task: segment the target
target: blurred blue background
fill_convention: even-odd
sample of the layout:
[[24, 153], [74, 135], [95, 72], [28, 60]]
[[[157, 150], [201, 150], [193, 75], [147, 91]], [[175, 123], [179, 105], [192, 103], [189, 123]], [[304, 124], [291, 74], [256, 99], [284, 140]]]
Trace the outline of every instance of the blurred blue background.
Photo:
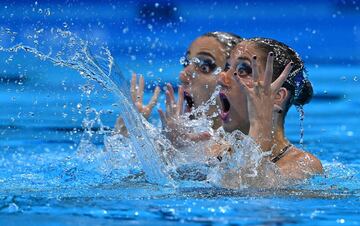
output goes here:
[[[177, 62], [176, 58], [184, 52], [191, 41], [200, 35], [209, 31], [229, 31], [244, 37], [271, 37], [292, 46], [310, 64], [359, 64], [360, 40], [360, 5], [359, 1], [346, 0], [342, 1], [281, 1], [153, 1], [15, 1], [1, 1], [1, 19], [0, 26], [11, 29], [20, 33], [19, 42], [26, 43], [33, 41], [28, 38], [41, 29], [48, 34], [52, 28], [62, 28], [73, 32], [86, 40], [108, 45], [115, 56], [124, 60], [123, 65], [135, 65], [143, 62], [152, 63], [159, 67], [159, 61], [167, 60], [168, 64], [161, 65], [166, 68], [175, 66]], [[56, 43], [46, 43], [50, 45]]]

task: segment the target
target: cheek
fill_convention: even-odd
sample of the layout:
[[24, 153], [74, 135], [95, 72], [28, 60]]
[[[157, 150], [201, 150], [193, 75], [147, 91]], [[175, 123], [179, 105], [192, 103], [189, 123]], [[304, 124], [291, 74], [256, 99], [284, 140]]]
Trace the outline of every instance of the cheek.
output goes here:
[[232, 108], [236, 109], [238, 111], [247, 111], [247, 100], [245, 95], [242, 91], [241, 93], [240, 87], [239, 89], [232, 89], [230, 94], [229, 97], [231, 97], [231, 104]]
[[217, 77], [209, 75], [203, 75], [198, 77], [197, 82], [201, 87], [198, 88], [209, 89], [214, 89], [217, 83]]

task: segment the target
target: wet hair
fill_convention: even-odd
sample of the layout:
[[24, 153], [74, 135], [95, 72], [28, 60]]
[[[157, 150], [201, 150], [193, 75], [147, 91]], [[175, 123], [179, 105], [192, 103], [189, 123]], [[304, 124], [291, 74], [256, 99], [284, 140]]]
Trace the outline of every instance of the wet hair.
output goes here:
[[293, 67], [286, 81], [284, 82], [283, 87], [290, 91], [291, 95], [288, 102], [286, 106], [285, 112], [287, 112], [291, 105], [302, 106], [310, 102], [312, 98], [313, 94], [313, 88], [311, 83], [306, 75], [306, 70], [303, 62], [298, 54], [291, 48], [285, 44], [275, 40], [267, 38], [253, 38], [248, 40], [254, 42], [256, 47], [261, 49], [264, 53], [263, 59], [266, 63], [266, 59], [269, 52], [274, 52], [273, 76], [272, 81], [276, 80], [280, 75], [285, 68], [288, 63], [293, 62]]
[[230, 56], [231, 51], [237, 44], [243, 40], [244, 39], [235, 34], [228, 32], [222, 32], [216, 31], [214, 32], [209, 32], [202, 35], [199, 37], [212, 37], [214, 38], [225, 47], [226, 57], [229, 58]]

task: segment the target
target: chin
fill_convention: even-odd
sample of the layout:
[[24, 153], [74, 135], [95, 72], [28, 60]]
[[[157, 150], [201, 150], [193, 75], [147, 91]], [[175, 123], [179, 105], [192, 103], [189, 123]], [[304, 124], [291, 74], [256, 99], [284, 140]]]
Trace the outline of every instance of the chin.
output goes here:
[[248, 134], [249, 130], [249, 125], [247, 124], [242, 124], [228, 123], [230, 122], [224, 123], [224, 121], [222, 125], [224, 130], [225, 131], [229, 133], [234, 132], [232, 131], [238, 130], [245, 134]]

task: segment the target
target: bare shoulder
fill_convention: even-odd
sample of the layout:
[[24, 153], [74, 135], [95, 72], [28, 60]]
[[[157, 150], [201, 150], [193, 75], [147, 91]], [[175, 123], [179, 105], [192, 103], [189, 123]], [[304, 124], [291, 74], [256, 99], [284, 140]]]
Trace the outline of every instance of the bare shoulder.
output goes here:
[[285, 156], [276, 163], [284, 175], [297, 178], [305, 178], [315, 174], [320, 174], [324, 171], [321, 163], [319, 159], [310, 153], [300, 149], [296, 147], [292, 147]]

